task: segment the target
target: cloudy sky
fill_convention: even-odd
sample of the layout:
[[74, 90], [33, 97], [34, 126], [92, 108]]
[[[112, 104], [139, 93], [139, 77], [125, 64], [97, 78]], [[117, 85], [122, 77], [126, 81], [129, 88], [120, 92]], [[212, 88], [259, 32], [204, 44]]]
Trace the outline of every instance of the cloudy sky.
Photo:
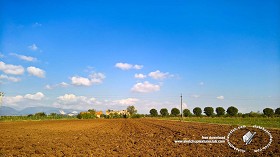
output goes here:
[[261, 111], [266, 107], [276, 108], [280, 106], [280, 4], [278, 0], [264, 1], [260, 0], [236, 1], [149, 1], [58, 1], [29, 1], [1, 0], [0, 5], [0, 90], [5, 93], [3, 105], [19, 109], [32, 106], [45, 106], [72, 109], [86, 110], [92, 108], [99, 110], [114, 109], [124, 109], [129, 105], [133, 105], [137, 108], [139, 113], [148, 113], [151, 108], [155, 108], [159, 110], [164, 107], [169, 109], [180, 106], [180, 94], [183, 94], [184, 108], [192, 109], [198, 106], [202, 108], [209, 106], [216, 107], [221, 106], [225, 108], [235, 106], [242, 112]]

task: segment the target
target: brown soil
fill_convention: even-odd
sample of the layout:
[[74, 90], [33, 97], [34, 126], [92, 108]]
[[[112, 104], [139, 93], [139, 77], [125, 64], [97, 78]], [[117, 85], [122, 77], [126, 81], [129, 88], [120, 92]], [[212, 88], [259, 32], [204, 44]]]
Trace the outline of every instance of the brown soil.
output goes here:
[[[161, 120], [147, 119], [98, 119], [94, 120], [65, 120], [43, 121], [0, 122], [0, 156], [93, 156], [280, 156], [279, 143], [280, 145], [280, 130], [266, 129], [273, 135], [273, 140], [270, 147], [260, 152], [253, 152], [252, 150], [264, 147], [269, 141], [269, 136], [265, 133], [255, 128], [251, 128], [247, 127], [236, 131], [231, 134], [230, 140], [233, 145], [246, 151], [245, 153], [241, 153], [230, 147], [227, 142], [218, 144], [216, 143], [193, 144], [187, 143], [175, 143], [174, 140], [201, 140], [203, 135], [204, 137], [215, 136], [223, 136], [227, 137], [228, 133], [238, 126], [220, 125]], [[248, 130], [257, 132], [251, 144], [245, 146], [242, 137]]]

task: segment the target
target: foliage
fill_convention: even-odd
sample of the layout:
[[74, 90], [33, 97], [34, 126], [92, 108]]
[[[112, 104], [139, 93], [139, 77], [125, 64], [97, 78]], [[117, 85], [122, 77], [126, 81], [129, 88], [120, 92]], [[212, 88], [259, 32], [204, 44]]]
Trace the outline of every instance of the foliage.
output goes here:
[[196, 107], [193, 109], [193, 113], [197, 116], [201, 116], [202, 111], [200, 107]]
[[225, 113], [225, 109], [222, 107], [217, 107], [216, 110], [217, 116], [223, 116]]
[[263, 111], [264, 115], [268, 116], [269, 117], [273, 116], [274, 112], [274, 110], [270, 108], [265, 108]]
[[275, 114], [279, 116], [280, 114], [280, 108], [278, 108], [275, 110]]
[[158, 116], [158, 114], [157, 110], [153, 108], [153, 109], [150, 110], [150, 114], [153, 118], [154, 117]]
[[188, 117], [191, 116], [191, 113], [189, 109], [184, 109], [183, 112], [184, 117]]
[[204, 109], [204, 113], [208, 116], [213, 116], [214, 114], [214, 109], [211, 107], [205, 107]]
[[134, 114], [130, 117], [133, 118], [140, 118], [144, 117], [144, 114]]
[[236, 107], [232, 106], [230, 106], [227, 110], [227, 114], [231, 116], [233, 116], [237, 115], [238, 111], [238, 109]]
[[94, 109], [89, 109], [88, 112], [90, 112], [92, 114], [96, 114], [96, 110]]
[[96, 114], [94, 113], [89, 112], [85, 113], [82, 113], [82, 112], [78, 114], [77, 117], [79, 119], [95, 119], [96, 118]]
[[133, 106], [129, 106], [128, 105], [127, 110], [130, 114], [131, 115], [138, 113], [137, 112], [136, 108]]
[[180, 110], [177, 108], [172, 108], [171, 111], [171, 115], [176, 116], [178, 116], [180, 114]]
[[161, 116], [168, 116], [169, 114], [167, 108], [162, 108], [160, 111]]
[[36, 112], [34, 116], [41, 117], [43, 117], [47, 115], [43, 112], [38, 112], [37, 114]]

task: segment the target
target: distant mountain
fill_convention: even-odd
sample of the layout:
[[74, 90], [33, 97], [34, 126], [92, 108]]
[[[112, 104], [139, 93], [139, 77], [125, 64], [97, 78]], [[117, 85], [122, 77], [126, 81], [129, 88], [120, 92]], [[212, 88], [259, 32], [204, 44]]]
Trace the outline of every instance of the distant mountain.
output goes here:
[[0, 116], [14, 115], [18, 115], [18, 112], [20, 112], [10, 107], [5, 106], [1, 106], [0, 109]]
[[40, 112], [45, 112], [47, 114], [54, 113], [61, 114], [60, 111], [64, 111], [66, 114], [76, 112], [82, 112], [79, 110], [69, 109], [65, 109], [50, 107], [28, 107], [20, 111], [14, 109], [10, 107], [2, 106], [0, 109], [0, 116], [9, 115], [23, 115], [34, 114]]

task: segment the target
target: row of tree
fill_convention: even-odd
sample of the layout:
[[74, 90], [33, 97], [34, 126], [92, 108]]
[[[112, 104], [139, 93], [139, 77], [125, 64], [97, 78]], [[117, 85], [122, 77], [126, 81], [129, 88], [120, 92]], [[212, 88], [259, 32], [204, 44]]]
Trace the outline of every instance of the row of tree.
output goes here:
[[[257, 116], [262, 114], [252, 112], [244, 114], [240, 113], [238, 113], [238, 109], [236, 107], [232, 106], [229, 106], [226, 111], [223, 107], [218, 107], [215, 109], [216, 113], [214, 113], [214, 108], [212, 107], [205, 107], [204, 110], [203, 109], [205, 115], [209, 117], [218, 116], [218, 117], [227, 115], [230, 116], [235, 116], [240, 115], [244, 117], [249, 116], [247, 117], [252, 117]], [[170, 115], [167, 108], [162, 108], [158, 114], [158, 111], [154, 108], [150, 110], [150, 116], [157, 117], [155, 116], [164, 116], [162, 117], [171, 116], [177, 116], [181, 115], [180, 112], [181, 111], [177, 108], [173, 108], [172, 107]], [[189, 109], [184, 109], [183, 111], [183, 115], [184, 117], [195, 116], [202, 116], [202, 109], [199, 107], [195, 107], [193, 110], [193, 115]], [[266, 108], [264, 109], [263, 110], [263, 115], [270, 117], [274, 115], [280, 116], [280, 108], [277, 108], [274, 112], [274, 110], [270, 108]]]

